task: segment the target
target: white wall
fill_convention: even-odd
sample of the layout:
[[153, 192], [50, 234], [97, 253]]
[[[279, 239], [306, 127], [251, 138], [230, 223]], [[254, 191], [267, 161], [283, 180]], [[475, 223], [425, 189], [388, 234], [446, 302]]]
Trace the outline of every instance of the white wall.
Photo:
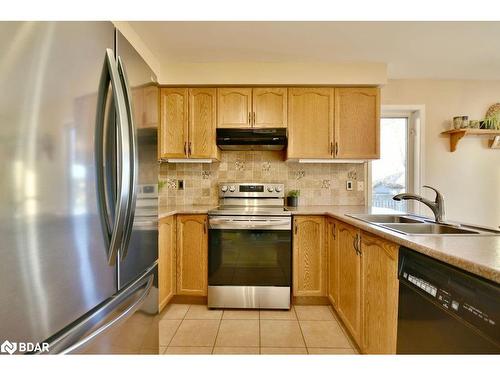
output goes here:
[[383, 63], [271, 63], [245, 62], [224, 62], [222, 63], [164, 63], [161, 67], [161, 76], [159, 83], [167, 85], [279, 85], [356, 85], [377, 86], [387, 83], [387, 65]]
[[[488, 137], [463, 137], [454, 153], [449, 152], [449, 138], [441, 135], [441, 132], [450, 128], [450, 120], [457, 115], [468, 115], [470, 120], [483, 118], [489, 106], [500, 101], [500, 81], [454, 80], [389, 80], [388, 85], [382, 88], [382, 105], [425, 104], [425, 136], [423, 154], [425, 165], [423, 180], [426, 184], [436, 187], [444, 193], [448, 219], [497, 227], [500, 225], [500, 150], [488, 149]], [[434, 197], [432, 193], [425, 193], [430, 198]]]

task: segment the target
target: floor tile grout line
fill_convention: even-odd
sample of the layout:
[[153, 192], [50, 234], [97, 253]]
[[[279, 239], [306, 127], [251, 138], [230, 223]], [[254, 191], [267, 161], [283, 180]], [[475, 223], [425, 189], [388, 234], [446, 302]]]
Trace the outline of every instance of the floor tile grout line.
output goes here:
[[211, 353], [213, 356], [215, 348], [216, 344], [220, 329], [220, 327], [222, 323], [222, 319], [225, 311], [223, 309], [223, 313], [222, 313], [220, 318], [219, 323], [217, 330], [216, 336], [212, 347], [212, 351]]
[[307, 343], [305, 339], [304, 332], [303, 334], [302, 327], [300, 322], [301, 321], [297, 319], [298, 323], [302, 338], [303, 339], [305, 348], [306, 348], [307, 354], [309, 354], [309, 349], [307, 345]]
[[262, 353], [261, 347], [262, 343], [261, 336], [261, 309], [259, 309], [259, 318], [258, 322], [259, 328], [258, 327], [259, 333], [259, 355], [263, 354]]
[[189, 306], [180, 322], [171, 338], [169, 341], [169, 342], [165, 351], [166, 352], [170, 346], [171, 342], [172, 344], [173, 339], [177, 333], [180, 327], [185, 319], [185, 317], [187, 314], [190, 308], [190, 306]]

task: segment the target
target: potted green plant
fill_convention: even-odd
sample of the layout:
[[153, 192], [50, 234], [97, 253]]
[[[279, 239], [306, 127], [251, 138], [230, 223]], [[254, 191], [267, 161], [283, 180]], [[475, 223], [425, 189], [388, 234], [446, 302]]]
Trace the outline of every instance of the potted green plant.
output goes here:
[[287, 199], [287, 206], [293, 207], [297, 207], [298, 205], [298, 199], [300, 195], [300, 190], [291, 190], [288, 192]]

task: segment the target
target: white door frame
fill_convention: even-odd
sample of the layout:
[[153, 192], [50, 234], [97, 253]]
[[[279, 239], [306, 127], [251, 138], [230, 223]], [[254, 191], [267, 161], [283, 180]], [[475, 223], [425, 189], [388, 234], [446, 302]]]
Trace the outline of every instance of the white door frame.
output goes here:
[[[409, 145], [408, 150], [413, 149], [412, 155], [409, 155], [409, 161], [413, 161], [413, 170], [414, 172], [413, 181], [411, 181], [412, 193], [422, 195], [422, 185], [425, 185], [425, 157], [425, 105], [381, 105], [381, 117], [408, 117], [409, 121], [408, 126], [410, 131], [414, 131], [414, 145]], [[366, 182], [366, 205], [371, 205], [372, 196], [371, 181], [372, 177], [371, 166], [371, 162], [367, 162], [365, 168]], [[421, 208], [419, 204], [414, 207], [415, 213], [421, 213]]]

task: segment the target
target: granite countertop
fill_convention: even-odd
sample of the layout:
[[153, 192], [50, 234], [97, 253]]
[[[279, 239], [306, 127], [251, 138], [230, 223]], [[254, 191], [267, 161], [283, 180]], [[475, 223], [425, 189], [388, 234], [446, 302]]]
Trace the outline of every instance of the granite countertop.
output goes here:
[[332, 217], [388, 240], [407, 247], [421, 253], [488, 279], [500, 283], [500, 236], [476, 236], [472, 235], [446, 236], [405, 235], [394, 231], [347, 216], [345, 214], [372, 214], [395, 213], [393, 210], [366, 206], [300, 206], [296, 208], [287, 208], [295, 215], [324, 215]]
[[[332, 217], [388, 240], [457, 267], [495, 282], [500, 283], [500, 236], [475, 236], [471, 235], [447, 236], [404, 235], [394, 231], [347, 216], [347, 214], [372, 214], [397, 213], [393, 210], [366, 206], [301, 206], [294, 208], [286, 208], [294, 215], [322, 215]], [[180, 205], [176, 206], [159, 206], [159, 219], [176, 214], [207, 214], [209, 210], [216, 208], [216, 205]]]
[[207, 214], [209, 210], [219, 207], [216, 205], [175, 205], [173, 206], [159, 206], [158, 211], [158, 215], [159, 219], [170, 216], [178, 214]]

